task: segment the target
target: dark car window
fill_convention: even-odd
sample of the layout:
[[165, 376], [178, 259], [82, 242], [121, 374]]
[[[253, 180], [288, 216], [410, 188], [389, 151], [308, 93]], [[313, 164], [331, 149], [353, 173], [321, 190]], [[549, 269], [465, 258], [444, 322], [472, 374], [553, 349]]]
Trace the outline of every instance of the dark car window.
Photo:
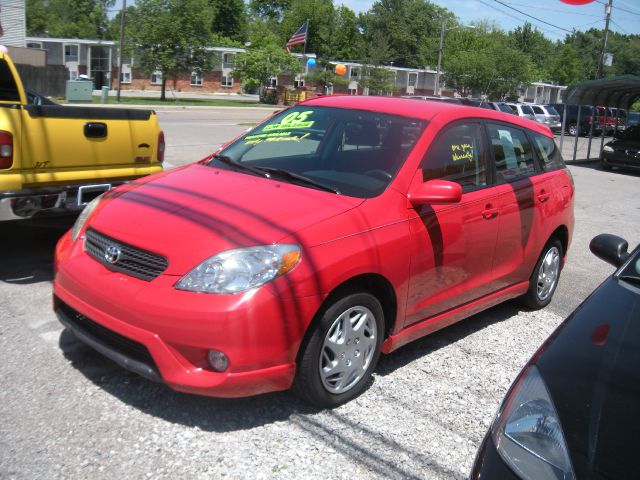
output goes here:
[[618, 134], [618, 139], [629, 140], [640, 141], [640, 125], [630, 127], [623, 131]]
[[[296, 106], [274, 116], [233, 143], [219, 153], [232, 162], [213, 157], [209, 165], [227, 169], [249, 167], [242, 172], [259, 174], [261, 169], [275, 179], [282, 180], [287, 173], [303, 176], [343, 194], [360, 198], [371, 198], [383, 192], [394, 177], [425, 128], [427, 122], [410, 118], [374, 112], [326, 107]], [[292, 175], [287, 175], [286, 180], [296, 182]], [[310, 186], [308, 182], [303, 186]]]
[[521, 130], [501, 125], [489, 124], [487, 126], [494, 155], [497, 183], [504, 183], [514, 179], [534, 173], [535, 169], [532, 150], [524, 132]]
[[513, 114], [514, 113], [514, 109], [510, 106], [506, 104], [502, 103], [499, 103], [498, 105], [501, 111], [507, 113]]
[[486, 186], [486, 157], [482, 142], [481, 128], [479, 123], [471, 123], [469, 124], [459, 124], [451, 127], [441, 134], [430, 147], [422, 162], [423, 177], [424, 181], [435, 179], [449, 180], [458, 183], [467, 191]]
[[12, 73], [6, 60], [0, 60], [0, 101], [10, 101], [19, 102], [20, 98], [16, 82]]
[[524, 114], [533, 115], [534, 115], [534, 112], [530, 106], [526, 105], [521, 105], [521, 108]]
[[546, 109], [548, 114], [551, 115], [559, 115], [559, 113], [554, 107], [550, 106], [545, 106]]
[[564, 167], [564, 163], [559, 149], [553, 139], [536, 133], [530, 133], [534, 140], [533, 141], [534, 147], [538, 155], [542, 162], [543, 170], [548, 171], [555, 170]]
[[531, 107], [536, 114], [543, 114], [545, 113], [542, 109], [541, 107], [537, 106], [533, 106]]

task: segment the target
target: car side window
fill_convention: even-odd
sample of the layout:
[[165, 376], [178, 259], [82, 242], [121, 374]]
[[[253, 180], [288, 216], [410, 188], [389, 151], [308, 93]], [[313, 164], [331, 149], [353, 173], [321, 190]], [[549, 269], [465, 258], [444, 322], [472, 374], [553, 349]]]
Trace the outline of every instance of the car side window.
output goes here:
[[493, 152], [494, 156], [496, 175], [496, 183], [505, 183], [517, 178], [529, 175], [535, 173], [535, 169], [532, 149], [530, 144], [527, 139], [526, 134], [522, 130], [501, 125], [489, 124], [487, 126]]
[[542, 163], [543, 171], [551, 171], [564, 167], [564, 163], [559, 149], [553, 139], [536, 133], [532, 133], [534, 147]]
[[437, 137], [427, 152], [422, 162], [423, 180], [441, 179], [456, 182], [462, 186], [464, 192], [487, 186], [486, 175], [486, 157], [482, 142], [482, 131], [479, 123], [470, 123], [468, 124], [458, 124], [449, 128]]

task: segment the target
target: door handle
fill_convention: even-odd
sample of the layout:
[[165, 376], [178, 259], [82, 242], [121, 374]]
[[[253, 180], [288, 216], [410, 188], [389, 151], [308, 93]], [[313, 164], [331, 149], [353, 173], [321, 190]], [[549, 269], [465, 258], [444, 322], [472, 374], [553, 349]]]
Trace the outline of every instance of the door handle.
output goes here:
[[490, 219], [494, 218], [499, 214], [499, 210], [497, 208], [493, 208], [492, 205], [487, 205], [483, 211], [481, 212], [483, 217], [486, 219]]
[[107, 131], [108, 131], [106, 123], [96, 122], [87, 122], [84, 126], [84, 133], [85, 137], [90, 138], [103, 138], [107, 137]]
[[546, 192], [544, 191], [546, 190], [542, 190], [537, 196], [538, 201], [542, 203], [546, 202], [550, 198], [551, 194]]

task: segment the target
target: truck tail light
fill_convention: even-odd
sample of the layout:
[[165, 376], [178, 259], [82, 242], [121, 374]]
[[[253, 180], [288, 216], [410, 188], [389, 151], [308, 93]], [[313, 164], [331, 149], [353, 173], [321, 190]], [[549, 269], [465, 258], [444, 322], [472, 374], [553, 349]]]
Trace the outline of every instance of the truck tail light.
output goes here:
[[165, 143], [164, 134], [162, 131], [159, 133], [158, 140], [158, 155], [157, 153], [158, 160], [161, 164], [164, 160], [165, 150]]
[[4, 131], [0, 131], [0, 169], [10, 169], [13, 165], [13, 137], [11, 133]]

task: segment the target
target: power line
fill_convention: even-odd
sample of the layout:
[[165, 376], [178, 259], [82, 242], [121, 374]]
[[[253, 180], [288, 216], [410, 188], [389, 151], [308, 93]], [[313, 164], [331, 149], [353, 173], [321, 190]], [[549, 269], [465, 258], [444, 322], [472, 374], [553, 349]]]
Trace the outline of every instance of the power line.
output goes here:
[[[486, 6], [499, 12], [520, 22], [524, 22], [522, 18], [503, 10], [492, 4], [490, 4], [482, 0], [477, 0]], [[553, 31], [539, 26], [538, 24], [534, 26], [542, 31], [555, 35], [557, 34], [557, 31]]]
[[561, 9], [557, 9], [546, 7], [540, 6], [536, 6], [529, 4], [525, 4], [519, 3], [509, 2], [510, 5], [523, 7], [531, 9], [535, 9], [555, 12], [573, 15], [577, 15], [591, 17], [601, 17], [601, 15], [590, 14], [579, 12], [575, 12], [567, 10]]
[[550, 23], [540, 19], [513, 7], [506, 3], [499, 0], [494, 0], [495, 2], [500, 4], [517, 12], [525, 16], [533, 19], [537, 21], [545, 24], [555, 28], [569, 33], [573, 33], [572, 31], [556, 25]]

